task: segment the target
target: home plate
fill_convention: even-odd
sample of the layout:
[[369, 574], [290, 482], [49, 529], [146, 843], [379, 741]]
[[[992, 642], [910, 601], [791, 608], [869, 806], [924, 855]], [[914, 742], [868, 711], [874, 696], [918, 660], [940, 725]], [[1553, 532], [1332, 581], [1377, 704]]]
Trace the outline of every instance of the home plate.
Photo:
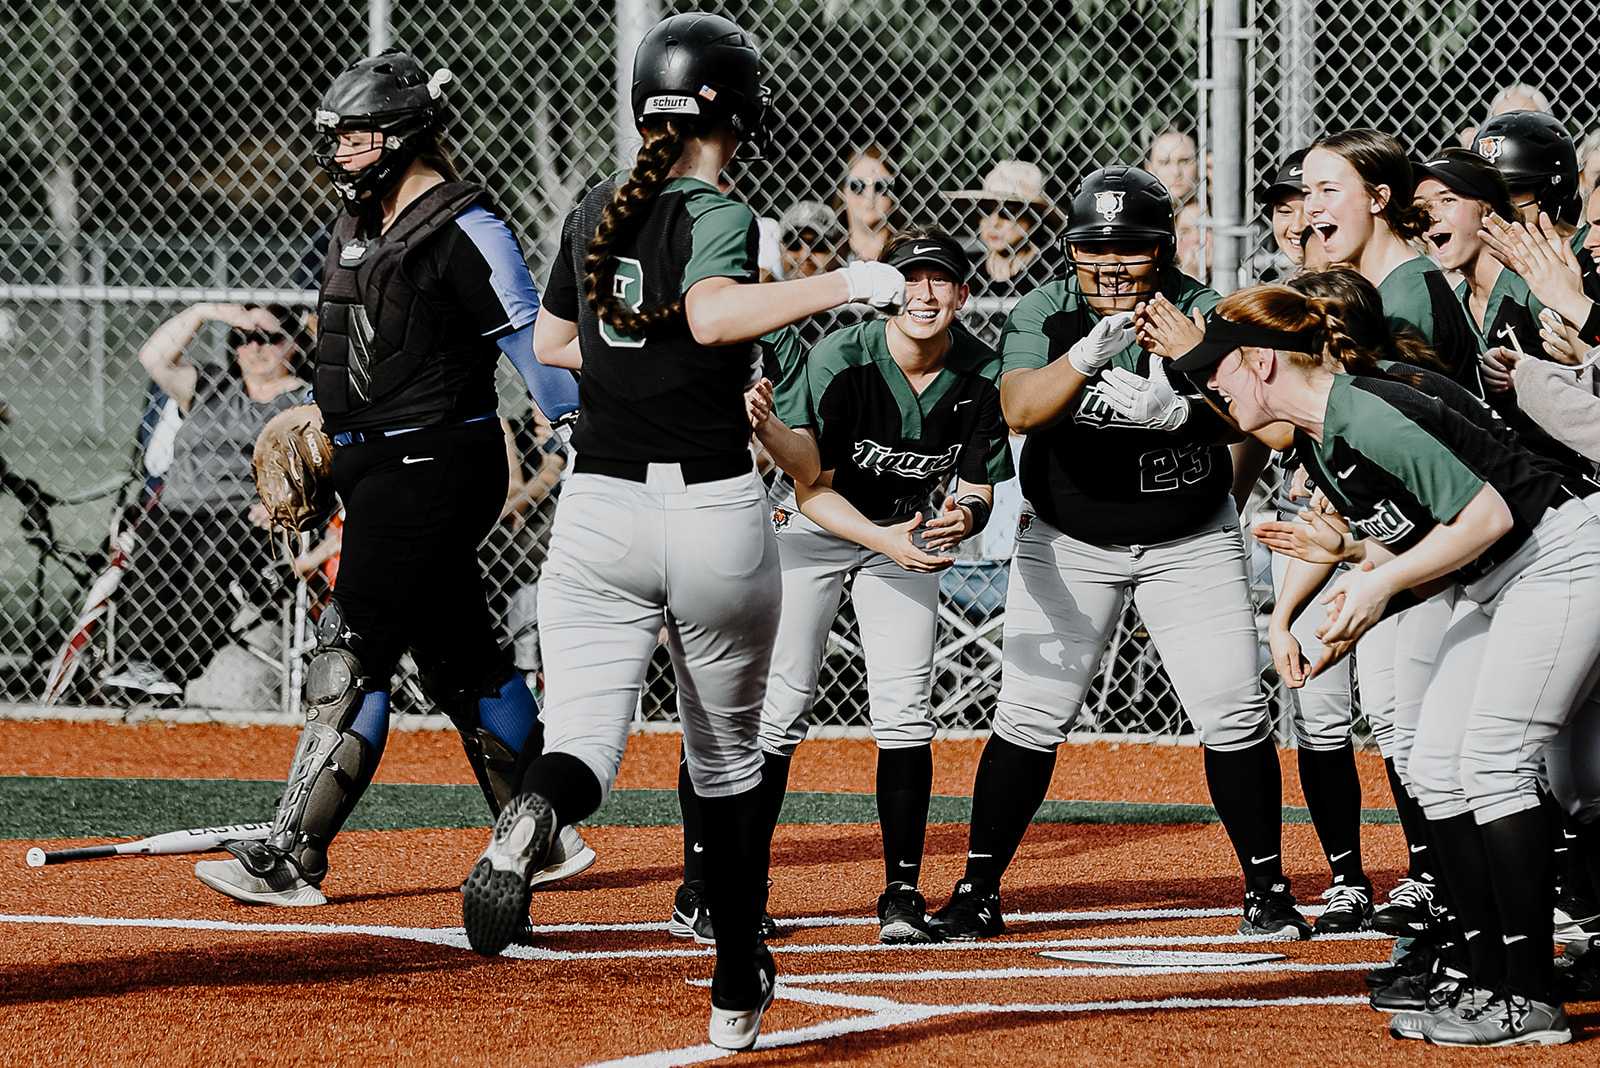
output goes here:
[[1285, 959], [1285, 954], [1257, 952], [1189, 952], [1134, 949], [1123, 951], [1041, 951], [1040, 955], [1047, 958], [1092, 964], [1143, 967], [1228, 967], [1264, 963]]

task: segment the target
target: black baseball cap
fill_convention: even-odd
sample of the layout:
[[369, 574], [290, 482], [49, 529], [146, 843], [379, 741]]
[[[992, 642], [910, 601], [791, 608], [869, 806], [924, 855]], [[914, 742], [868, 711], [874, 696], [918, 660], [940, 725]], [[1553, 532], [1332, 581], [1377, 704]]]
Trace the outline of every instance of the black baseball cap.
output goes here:
[[1282, 331], [1259, 325], [1228, 320], [1213, 312], [1207, 316], [1204, 339], [1193, 349], [1173, 361], [1171, 365], [1174, 369], [1188, 373], [1207, 371], [1234, 350], [1244, 347], [1258, 347], [1310, 353], [1318, 351], [1316, 330]]
[[1461, 196], [1486, 203], [1500, 216], [1510, 222], [1517, 217], [1511, 203], [1510, 188], [1503, 174], [1493, 163], [1471, 150], [1456, 147], [1444, 148], [1437, 156], [1426, 161], [1413, 163], [1413, 170], [1418, 186], [1424, 180], [1431, 178]]
[[1280, 163], [1271, 178], [1258, 194], [1258, 200], [1262, 206], [1268, 206], [1287, 196], [1303, 193], [1303, 164], [1309, 148], [1301, 148], [1291, 154]]
[[935, 266], [947, 272], [959, 283], [965, 283], [971, 271], [971, 264], [961, 244], [948, 235], [939, 232], [916, 236], [905, 236], [896, 240], [886, 252], [885, 261], [903, 272], [908, 268], [918, 264]]

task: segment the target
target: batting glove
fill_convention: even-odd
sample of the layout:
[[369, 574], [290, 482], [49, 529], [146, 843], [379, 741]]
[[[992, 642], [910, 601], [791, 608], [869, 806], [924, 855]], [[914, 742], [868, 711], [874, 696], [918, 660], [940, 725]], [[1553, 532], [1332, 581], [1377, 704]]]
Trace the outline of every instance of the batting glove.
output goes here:
[[1155, 429], [1172, 431], [1181, 427], [1190, 415], [1189, 399], [1178, 394], [1169, 383], [1164, 358], [1151, 358], [1151, 375], [1147, 378], [1122, 368], [1112, 368], [1101, 377], [1101, 395], [1112, 408], [1131, 422]]
[[1065, 357], [1077, 371], [1086, 377], [1091, 377], [1107, 365], [1114, 356], [1135, 342], [1132, 312], [1120, 312], [1100, 320], [1092, 330], [1069, 349]]
[[897, 315], [905, 302], [905, 278], [898, 269], [885, 263], [873, 261], [859, 261], [839, 269], [848, 282], [850, 302], [865, 303], [878, 310]]

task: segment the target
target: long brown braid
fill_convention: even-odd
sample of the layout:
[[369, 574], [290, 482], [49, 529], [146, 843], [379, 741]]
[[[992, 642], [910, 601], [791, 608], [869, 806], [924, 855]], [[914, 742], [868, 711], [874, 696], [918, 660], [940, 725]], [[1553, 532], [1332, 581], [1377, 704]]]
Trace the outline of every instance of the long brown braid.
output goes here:
[[643, 140], [628, 178], [620, 184], [603, 211], [585, 257], [585, 298], [597, 317], [623, 335], [642, 338], [656, 328], [684, 315], [683, 297], [634, 312], [626, 308], [614, 290], [617, 261], [612, 249], [630, 236], [639, 225], [641, 215], [660, 192], [683, 149], [685, 135], [676, 123], [649, 124], [642, 130]]

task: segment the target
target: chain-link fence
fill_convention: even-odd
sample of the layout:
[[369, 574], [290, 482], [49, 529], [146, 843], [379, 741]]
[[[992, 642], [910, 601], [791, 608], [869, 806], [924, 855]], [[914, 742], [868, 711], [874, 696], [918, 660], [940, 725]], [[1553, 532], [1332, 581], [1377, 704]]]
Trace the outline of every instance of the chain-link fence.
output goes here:
[[[226, 305], [278, 303], [307, 310], [333, 200], [309, 159], [308, 123], [318, 91], [353, 57], [390, 42], [454, 71], [452, 139], [462, 169], [492, 188], [542, 280], [565, 212], [585, 187], [629, 158], [633, 136], [625, 98], [632, 43], [660, 15], [695, 5], [646, 1], [480, 0], [448, 5], [379, 0], [307, 0], [294, 4], [177, 4], [152, 0], [29, 0], [0, 10], [0, 125], [0, 358], [11, 422], [0, 434], [0, 697], [92, 704], [150, 700], [253, 709], [293, 706], [305, 636], [336, 570], [335, 542], [318, 535], [293, 570], [218, 483], [247, 477], [241, 430], [208, 455], [210, 496], [155, 495], [163, 463], [193, 447], [148, 367], [177, 358], [200, 367], [199, 386], [238, 400], [226, 331], [243, 313]], [[1144, 161], [1190, 202], [1179, 215], [1180, 250], [1192, 274], [1236, 262], [1226, 243], [1249, 229], [1241, 196], [1284, 150], [1323, 128], [1364, 121], [1429, 148], [1481, 113], [1488, 84], [1533, 79], [1577, 130], [1594, 122], [1592, 87], [1569, 74], [1593, 65], [1597, 21], [1592, 3], [1554, 0], [1534, 15], [1490, 16], [1488, 4], [1293, 0], [1086, 0], [1014, 5], [977, 0], [735, 0], [714, 6], [757, 33], [777, 89], [773, 158], [729, 172], [735, 188], [776, 231], [808, 209], [837, 223], [840, 256], [874, 254], [882, 226], [939, 226], [967, 240], [979, 269], [968, 325], [992, 340], [1014, 295], [1054, 270], [1058, 206], [1075, 176], [1097, 164]], [[1006, 544], [969, 552], [945, 580], [934, 696], [942, 726], [984, 726], [998, 687]], [[502, 395], [522, 464], [519, 500], [483, 550], [495, 612], [530, 668], [531, 592], [559, 488], [560, 457], [547, 451], [508, 370]], [[1189, 728], [1131, 608], [1112, 640], [1082, 730], [1170, 735]], [[818, 722], [864, 724], [864, 668], [847, 604], [827, 646]], [[673, 688], [664, 652], [653, 665], [641, 716], [670, 720]], [[799, 269], [774, 241], [773, 272]], [[1010, 168], [1002, 186], [989, 172], [1007, 159], [1038, 167]], [[1244, 101], [1241, 127], [1217, 101]], [[409, 681], [399, 700], [425, 705]]]

